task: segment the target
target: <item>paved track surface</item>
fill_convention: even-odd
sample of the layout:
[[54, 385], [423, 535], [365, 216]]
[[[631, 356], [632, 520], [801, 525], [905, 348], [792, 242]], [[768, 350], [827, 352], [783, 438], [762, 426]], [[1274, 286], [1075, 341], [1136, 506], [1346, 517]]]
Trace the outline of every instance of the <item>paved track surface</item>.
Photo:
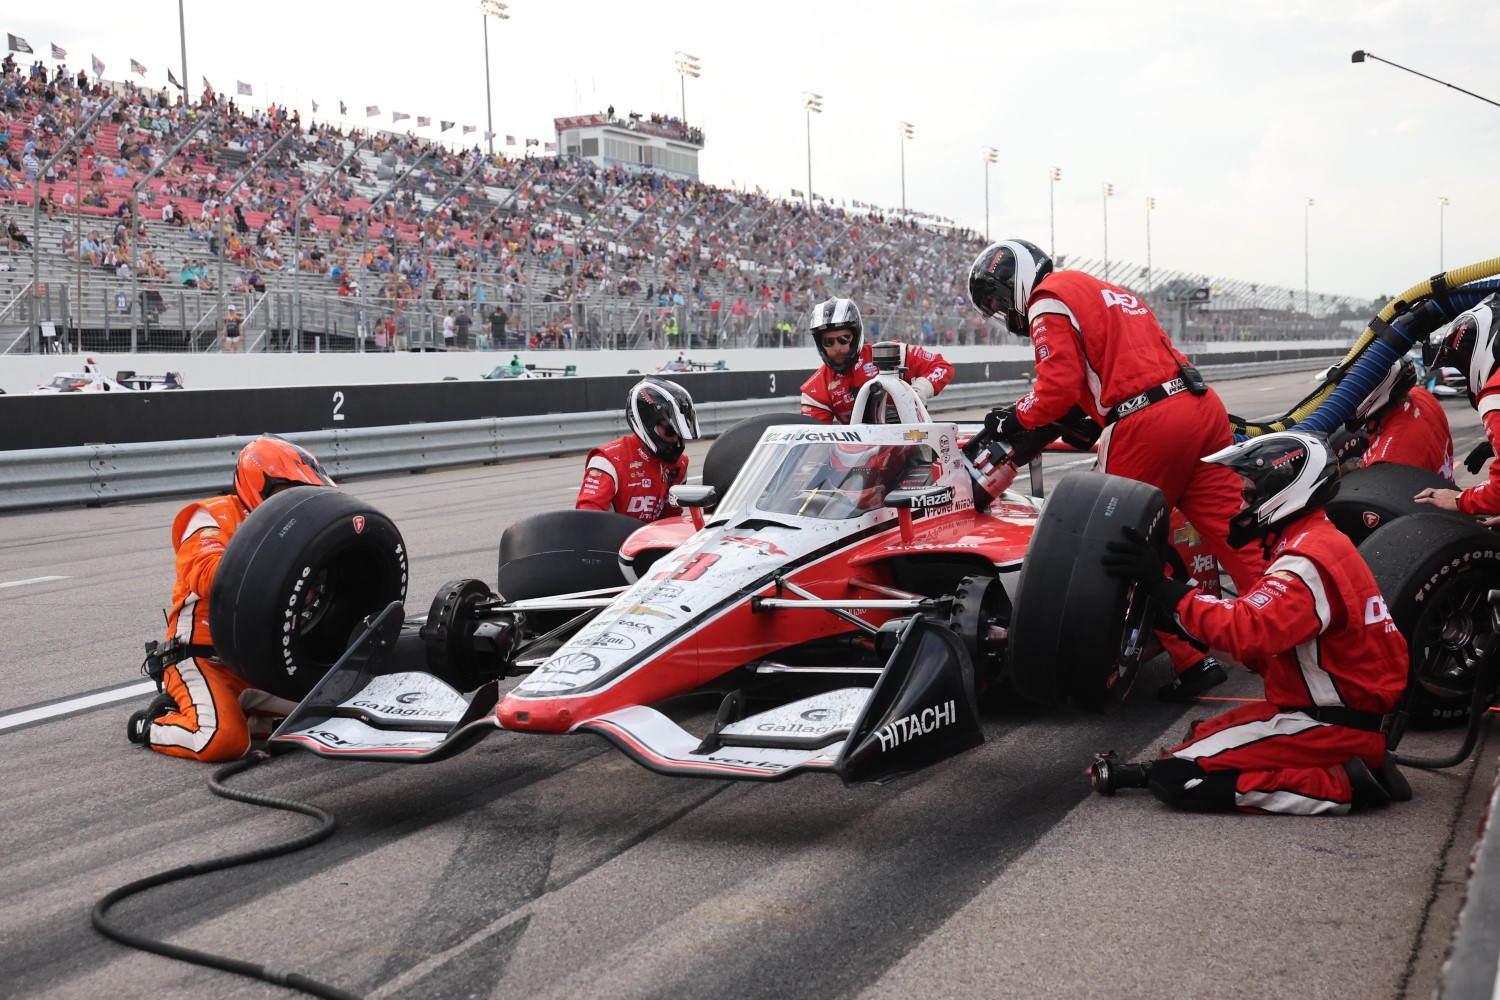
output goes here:
[[[595, 738], [497, 734], [459, 758], [426, 767], [336, 762], [293, 753], [228, 780], [235, 786], [314, 803], [339, 817], [338, 833], [309, 851], [151, 891], [115, 909], [124, 925], [183, 945], [300, 971], [368, 998], [569, 997], [1417, 997], [1430, 995], [1447, 945], [1494, 766], [1488, 742], [1460, 769], [1410, 773], [1416, 800], [1381, 811], [1327, 820], [1176, 815], [1143, 794], [1091, 797], [1083, 772], [1093, 751], [1113, 748], [1132, 758], [1174, 741], [1189, 717], [1216, 713], [1226, 702], [1168, 707], [1149, 697], [1169, 669], [1162, 658], [1147, 667], [1134, 699], [1109, 719], [1016, 707], [987, 715], [983, 747], [889, 786], [847, 789], [820, 775], [767, 785], [664, 778], [639, 768]], [[290, 991], [124, 949], [89, 928], [88, 909], [110, 888], [160, 870], [271, 842], [310, 828], [310, 819], [217, 799], [205, 787], [212, 769], [128, 747], [123, 722], [146, 695], [15, 726], [13, 712], [133, 685], [142, 641], [157, 637], [173, 574], [167, 528], [181, 500], [0, 516], [0, 767], [0, 996], [38, 998], [291, 997]], [[412, 552], [414, 609], [449, 578], [493, 578], [499, 531], [517, 517], [570, 504], [582, 465], [577, 457], [347, 483], [397, 521]], [[1221, 384], [1229, 409], [1254, 416], [1278, 411], [1309, 388], [1307, 374]], [[1479, 438], [1472, 412], [1460, 401], [1448, 403], [1460, 456]], [[1240, 671], [1217, 696], [1255, 697], [1259, 681]], [[1432, 753], [1455, 735], [1416, 733], [1402, 750]], [[1049, 476], [1079, 457], [1049, 456]]]

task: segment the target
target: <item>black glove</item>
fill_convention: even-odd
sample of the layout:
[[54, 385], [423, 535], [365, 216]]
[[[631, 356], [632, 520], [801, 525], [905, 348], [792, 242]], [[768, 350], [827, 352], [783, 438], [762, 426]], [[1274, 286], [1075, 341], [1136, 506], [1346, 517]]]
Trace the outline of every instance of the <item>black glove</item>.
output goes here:
[[1487, 460], [1495, 457], [1495, 452], [1489, 441], [1485, 440], [1476, 446], [1468, 455], [1465, 460], [1465, 466], [1471, 474], [1477, 474]]
[[1139, 530], [1126, 526], [1122, 531], [1122, 540], [1106, 542], [1106, 553], [1100, 558], [1103, 569], [1107, 576], [1136, 580], [1137, 584], [1149, 597], [1170, 610], [1175, 608], [1181, 597], [1191, 589], [1187, 584], [1167, 576], [1162, 558], [1152, 543]]
[[1011, 440], [1026, 430], [1017, 417], [1015, 403], [991, 409], [984, 419], [984, 426], [991, 436], [1006, 440]]

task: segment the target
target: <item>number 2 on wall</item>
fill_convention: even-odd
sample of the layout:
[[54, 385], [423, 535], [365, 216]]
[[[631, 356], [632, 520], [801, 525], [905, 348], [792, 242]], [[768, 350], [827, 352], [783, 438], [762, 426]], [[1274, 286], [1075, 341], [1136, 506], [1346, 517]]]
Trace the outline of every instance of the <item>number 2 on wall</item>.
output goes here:
[[332, 418], [335, 421], [344, 421], [345, 415], [340, 411], [345, 401], [345, 397], [343, 391], [335, 391], [333, 395], [333, 402], [334, 404]]

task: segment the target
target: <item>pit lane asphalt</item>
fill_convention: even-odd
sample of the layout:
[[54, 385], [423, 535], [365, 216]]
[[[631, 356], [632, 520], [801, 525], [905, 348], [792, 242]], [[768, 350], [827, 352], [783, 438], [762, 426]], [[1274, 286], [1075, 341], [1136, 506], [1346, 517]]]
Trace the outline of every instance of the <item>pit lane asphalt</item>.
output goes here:
[[[775, 785], [656, 777], [594, 738], [496, 734], [460, 758], [424, 767], [337, 762], [294, 753], [229, 780], [235, 786], [311, 802], [338, 815], [336, 836], [303, 853], [150, 891], [115, 908], [119, 922], [180, 944], [297, 970], [370, 997], [1144, 997], [1175, 996], [1418, 997], [1432, 992], [1495, 766], [1489, 736], [1469, 764], [1447, 772], [1409, 772], [1416, 800], [1381, 811], [1327, 820], [1176, 815], [1144, 795], [1090, 796], [1082, 771], [1096, 749], [1137, 757], [1174, 740], [1188, 717], [1217, 713], [1226, 702], [1167, 707], [1149, 697], [1168, 669], [1161, 659], [1147, 667], [1134, 699], [1109, 719], [1015, 707], [987, 716], [985, 746], [888, 786], [844, 789], [833, 778], [806, 776]], [[217, 799], [205, 787], [210, 768], [139, 751], [124, 742], [124, 717], [146, 700], [142, 697], [0, 732], [0, 997], [288, 997], [289, 991], [127, 950], [94, 934], [87, 911], [110, 888], [164, 868], [265, 844], [308, 828], [309, 820]], [[0, 714], [134, 683], [141, 642], [157, 637], [172, 570], [167, 531], [181, 500], [0, 516], [0, 583], [64, 576], [0, 589]], [[493, 576], [499, 531], [518, 516], [570, 503], [581, 462], [576, 457], [346, 484], [397, 520], [412, 552], [414, 611], [447, 579]], [[1308, 390], [1307, 374], [1218, 384], [1232, 412], [1275, 413]], [[1446, 404], [1460, 457], [1479, 439], [1478, 423], [1462, 400]], [[1260, 684], [1240, 671], [1215, 696], [1254, 697]], [[1428, 754], [1456, 734], [1416, 734], [1402, 748]], [[1066, 453], [1047, 458], [1051, 470], [1086, 459]]]

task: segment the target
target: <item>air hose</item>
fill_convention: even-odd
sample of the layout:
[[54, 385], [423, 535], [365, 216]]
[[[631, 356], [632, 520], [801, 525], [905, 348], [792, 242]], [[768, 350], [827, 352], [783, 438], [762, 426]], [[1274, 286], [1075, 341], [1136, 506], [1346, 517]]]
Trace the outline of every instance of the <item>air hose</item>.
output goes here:
[[115, 889], [97, 901], [91, 915], [92, 924], [102, 934], [124, 945], [170, 958], [244, 976], [331, 1000], [359, 1000], [358, 995], [314, 980], [300, 973], [273, 969], [266, 966], [174, 945], [125, 930], [109, 922], [107, 913], [116, 903], [145, 890], [191, 877], [292, 853], [322, 841], [334, 832], [337, 822], [331, 814], [314, 806], [255, 792], [233, 790], [223, 785], [222, 781], [269, 759], [265, 752], [255, 752], [215, 772], [208, 785], [217, 796], [254, 805], [301, 813], [320, 821], [317, 829], [281, 843], [226, 855], [151, 875]]
[[1297, 427], [1327, 432], [1345, 423], [1391, 367], [1408, 350], [1433, 330], [1472, 306], [1492, 291], [1500, 290], [1500, 281], [1485, 280], [1500, 275], [1500, 258], [1493, 258], [1434, 276], [1410, 288], [1392, 300], [1373, 318], [1344, 358], [1329, 371], [1322, 385], [1281, 417], [1268, 422], [1252, 422], [1230, 417], [1237, 440]]

